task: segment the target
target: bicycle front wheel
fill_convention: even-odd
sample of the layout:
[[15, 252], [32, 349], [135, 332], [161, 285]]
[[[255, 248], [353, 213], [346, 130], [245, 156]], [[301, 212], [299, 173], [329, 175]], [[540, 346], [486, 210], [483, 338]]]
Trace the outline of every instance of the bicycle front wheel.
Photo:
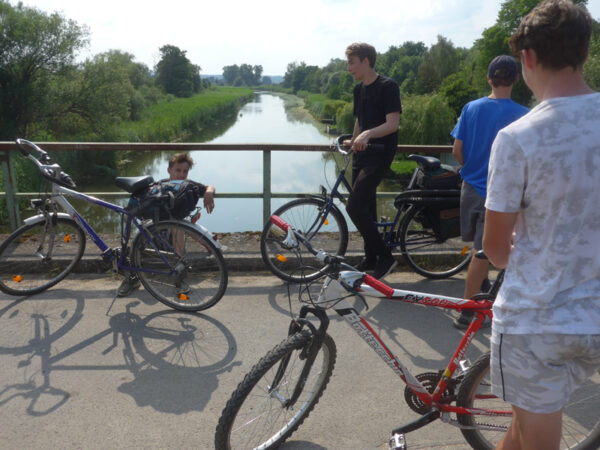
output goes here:
[[[328, 214], [324, 216], [327, 204], [324, 200], [317, 198], [295, 199], [279, 208], [273, 214], [280, 217], [311, 242], [312, 247], [336, 255], [344, 255], [346, 251], [348, 242], [348, 231], [346, 222], [342, 214], [337, 209], [331, 209]], [[287, 282], [299, 283], [305, 281], [313, 281], [324, 274], [327, 267], [320, 267], [313, 255], [303, 248], [301, 243], [298, 248], [287, 248], [282, 241], [286, 238], [286, 233], [268, 220], [263, 230], [260, 243], [262, 258], [267, 268], [278, 277]]]
[[148, 240], [141, 232], [136, 236], [132, 249], [132, 260], [140, 280], [148, 292], [158, 300], [172, 308], [185, 311], [197, 311], [209, 308], [217, 303], [225, 293], [228, 280], [228, 272], [224, 258], [215, 245], [192, 225], [182, 221], [162, 221], [147, 228]]
[[39, 293], [53, 286], [66, 277], [81, 258], [85, 249], [85, 234], [75, 221], [60, 216], [54, 225], [49, 221], [44, 220], [30, 225], [22, 226], [12, 233], [0, 246], [0, 290], [10, 295], [24, 296]]
[[[600, 401], [600, 371], [573, 392], [563, 411], [563, 415], [561, 449], [594, 450], [600, 447], [600, 409], [598, 405]], [[486, 410], [511, 412], [511, 405], [496, 397], [491, 392], [490, 369], [490, 354], [488, 353], [478, 359], [468, 371], [459, 388], [457, 406]], [[512, 416], [494, 416], [458, 414], [458, 422], [471, 428], [460, 429], [466, 440], [474, 449], [489, 450], [494, 449], [504, 435], [512, 420]]]
[[[313, 409], [323, 392], [331, 376], [336, 357], [335, 343], [330, 336], [326, 335], [310, 371], [303, 380], [302, 372], [306, 363], [305, 349], [313, 343], [313, 334], [308, 330], [304, 330], [290, 336], [273, 349], [254, 366], [237, 388], [226, 405], [219, 420], [215, 437], [215, 446], [216, 450], [249, 449], [264, 449], [276, 447], [285, 441], [300, 425]], [[297, 400], [292, 404], [288, 404], [295, 388], [304, 380], [305, 384]]]
[[408, 209], [399, 226], [398, 237], [402, 253], [408, 264], [420, 275], [433, 279], [447, 278], [456, 274], [463, 270], [470, 263], [471, 253], [469, 247], [458, 237], [447, 239], [439, 239], [428, 221], [425, 206], [413, 205]]

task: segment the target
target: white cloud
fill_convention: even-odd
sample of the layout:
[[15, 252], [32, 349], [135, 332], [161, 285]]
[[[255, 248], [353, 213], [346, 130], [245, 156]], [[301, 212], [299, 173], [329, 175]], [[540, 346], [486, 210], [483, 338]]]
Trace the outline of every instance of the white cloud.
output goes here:
[[[136, 59], [152, 67], [159, 59], [159, 47], [166, 44], [175, 45], [185, 51], [192, 62], [201, 66], [204, 74], [220, 74], [224, 65], [248, 63], [253, 65], [262, 64], [265, 75], [283, 75], [289, 62], [303, 61], [311, 65], [324, 66], [332, 58], [343, 58], [345, 47], [353, 41], [367, 41], [383, 53], [392, 45], [400, 45], [406, 41], [422, 41], [427, 45], [435, 44], [438, 35], [443, 35], [458, 46], [469, 47], [480, 37], [483, 30], [495, 23], [501, 2], [497, 0], [356, 0], [306, 0], [302, 2], [289, 2], [278, 0], [262, 0], [251, 2], [246, 0], [200, 1], [173, 0], [167, 2], [132, 0], [23, 0], [24, 4], [50, 12], [59, 11], [67, 18], [89, 26], [91, 33], [91, 46], [82, 57], [88, 57], [110, 49], [119, 49], [135, 55]], [[590, 0], [589, 7], [594, 17], [600, 16], [600, 0]]]

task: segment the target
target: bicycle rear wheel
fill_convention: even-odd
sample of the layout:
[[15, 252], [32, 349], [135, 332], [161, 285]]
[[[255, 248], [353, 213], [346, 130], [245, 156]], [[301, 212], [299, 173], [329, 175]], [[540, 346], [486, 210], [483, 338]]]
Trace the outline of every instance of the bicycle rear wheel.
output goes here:
[[268, 353], [255, 365], [238, 386], [227, 403], [218, 422], [215, 438], [215, 449], [263, 449], [276, 447], [285, 441], [300, 425], [308, 416], [320, 398], [331, 376], [336, 357], [335, 343], [330, 336], [326, 335], [310, 371], [306, 376], [305, 384], [299, 397], [293, 405], [286, 405], [298, 383], [302, 380], [301, 373], [306, 361], [304, 351], [313, 341], [312, 333], [308, 330], [304, 330], [290, 336]]
[[58, 217], [54, 225], [45, 220], [29, 225], [22, 226], [12, 233], [0, 246], [0, 290], [10, 295], [24, 296], [39, 293], [55, 285], [67, 276], [83, 255], [85, 247], [85, 235], [75, 221], [62, 217]]
[[[322, 199], [317, 198], [295, 199], [279, 208], [273, 214], [280, 217], [308, 239], [316, 250], [324, 250], [330, 254], [341, 255], [345, 254], [348, 242], [348, 231], [346, 222], [342, 214], [337, 209], [331, 209], [326, 217], [322, 217], [328, 204]], [[299, 248], [287, 248], [283, 243], [286, 233], [268, 220], [263, 230], [260, 243], [262, 258], [267, 268], [278, 277], [285, 281], [296, 283], [314, 280], [322, 276], [327, 267], [320, 267], [315, 257], [300, 245]]]
[[425, 211], [426, 206], [412, 205], [402, 219], [399, 226], [398, 237], [401, 251], [408, 264], [418, 273], [423, 276], [434, 279], [447, 278], [460, 272], [469, 264], [471, 256], [470, 248], [458, 237], [443, 240], [438, 238], [428, 221]]
[[149, 227], [148, 231], [151, 241], [146, 240], [141, 232], [136, 236], [132, 249], [132, 260], [135, 268], [140, 269], [137, 273], [144, 287], [158, 300], [172, 308], [185, 311], [197, 311], [209, 308], [217, 303], [225, 293], [228, 280], [228, 272], [224, 258], [215, 245], [192, 225], [182, 221], [162, 221]]
[[[561, 449], [596, 450], [600, 445], [600, 409], [598, 405], [600, 401], [600, 372], [598, 372], [571, 395], [569, 402], [564, 408], [563, 417]], [[488, 353], [478, 359], [467, 373], [459, 388], [457, 406], [487, 410], [506, 411], [511, 411], [511, 405], [496, 397], [491, 393], [490, 368], [490, 354]], [[460, 429], [466, 440], [473, 448], [482, 450], [493, 449], [504, 435], [513, 417], [509, 417], [458, 414], [458, 421], [463, 425], [476, 428]], [[484, 424], [496, 430], [483, 429]]]

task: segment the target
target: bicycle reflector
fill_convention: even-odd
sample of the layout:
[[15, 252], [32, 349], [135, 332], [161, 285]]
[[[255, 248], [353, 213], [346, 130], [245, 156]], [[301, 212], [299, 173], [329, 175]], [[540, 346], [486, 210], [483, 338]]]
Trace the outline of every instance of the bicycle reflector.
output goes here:
[[287, 259], [284, 255], [278, 254], [277, 253], [276, 259], [281, 262], [286, 262], [287, 260]]
[[182, 293], [181, 292], [178, 296], [179, 300], [185, 301], [189, 300], [189, 298], [186, 294]]
[[68, 234], [64, 236], [63, 239], [65, 243], [70, 243], [71, 241], [71, 235]]
[[21, 275], [14, 275], [12, 278], [13, 281], [17, 283], [20, 283], [22, 280], [23, 279]]
[[468, 251], [469, 250], [469, 246], [464, 246], [461, 252], [461, 256], [464, 256]]

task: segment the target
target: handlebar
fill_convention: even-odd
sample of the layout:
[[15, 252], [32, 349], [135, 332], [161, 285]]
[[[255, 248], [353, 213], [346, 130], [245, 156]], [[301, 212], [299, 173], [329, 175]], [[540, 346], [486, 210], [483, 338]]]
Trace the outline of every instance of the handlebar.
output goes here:
[[[338, 152], [346, 156], [350, 154], [352, 150], [347, 150], [343, 148], [344, 146], [343, 141], [352, 139], [352, 134], [344, 134], [337, 137], [335, 141], [335, 145]], [[368, 143], [366, 149], [367, 150], [383, 150], [385, 146], [383, 144], [375, 143]]]
[[[51, 182], [69, 188], [74, 188], [76, 185], [69, 175], [61, 169], [61, 167], [57, 164], [52, 162], [50, 156], [42, 149], [32, 142], [18, 137], [15, 142], [22, 155], [36, 164], [42, 176]], [[29, 148], [37, 151], [40, 155], [38, 159], [30, 153]]]
[[[355, 268], [345, 263], [343, 257], [332, 255], [322, 250], [318, 251], [313, 248], [310, 242], [302, 236], [302, 234], [293, 229], [293, 227], [276, 215], [272, 215], [270, 218], [270, 222], [288, 233], [286, 239], [296, 239], [302, 243], [307, 249], [311, 253], [320, 261], [328, 265], [333, 265], [332, 272], [342, 267], [355, 272], [359, 272]], [[360, 282], [368, 285], [389, 298], [393, 295], [394, 289], [370, 275], [364, 273], [364, 276]]]

